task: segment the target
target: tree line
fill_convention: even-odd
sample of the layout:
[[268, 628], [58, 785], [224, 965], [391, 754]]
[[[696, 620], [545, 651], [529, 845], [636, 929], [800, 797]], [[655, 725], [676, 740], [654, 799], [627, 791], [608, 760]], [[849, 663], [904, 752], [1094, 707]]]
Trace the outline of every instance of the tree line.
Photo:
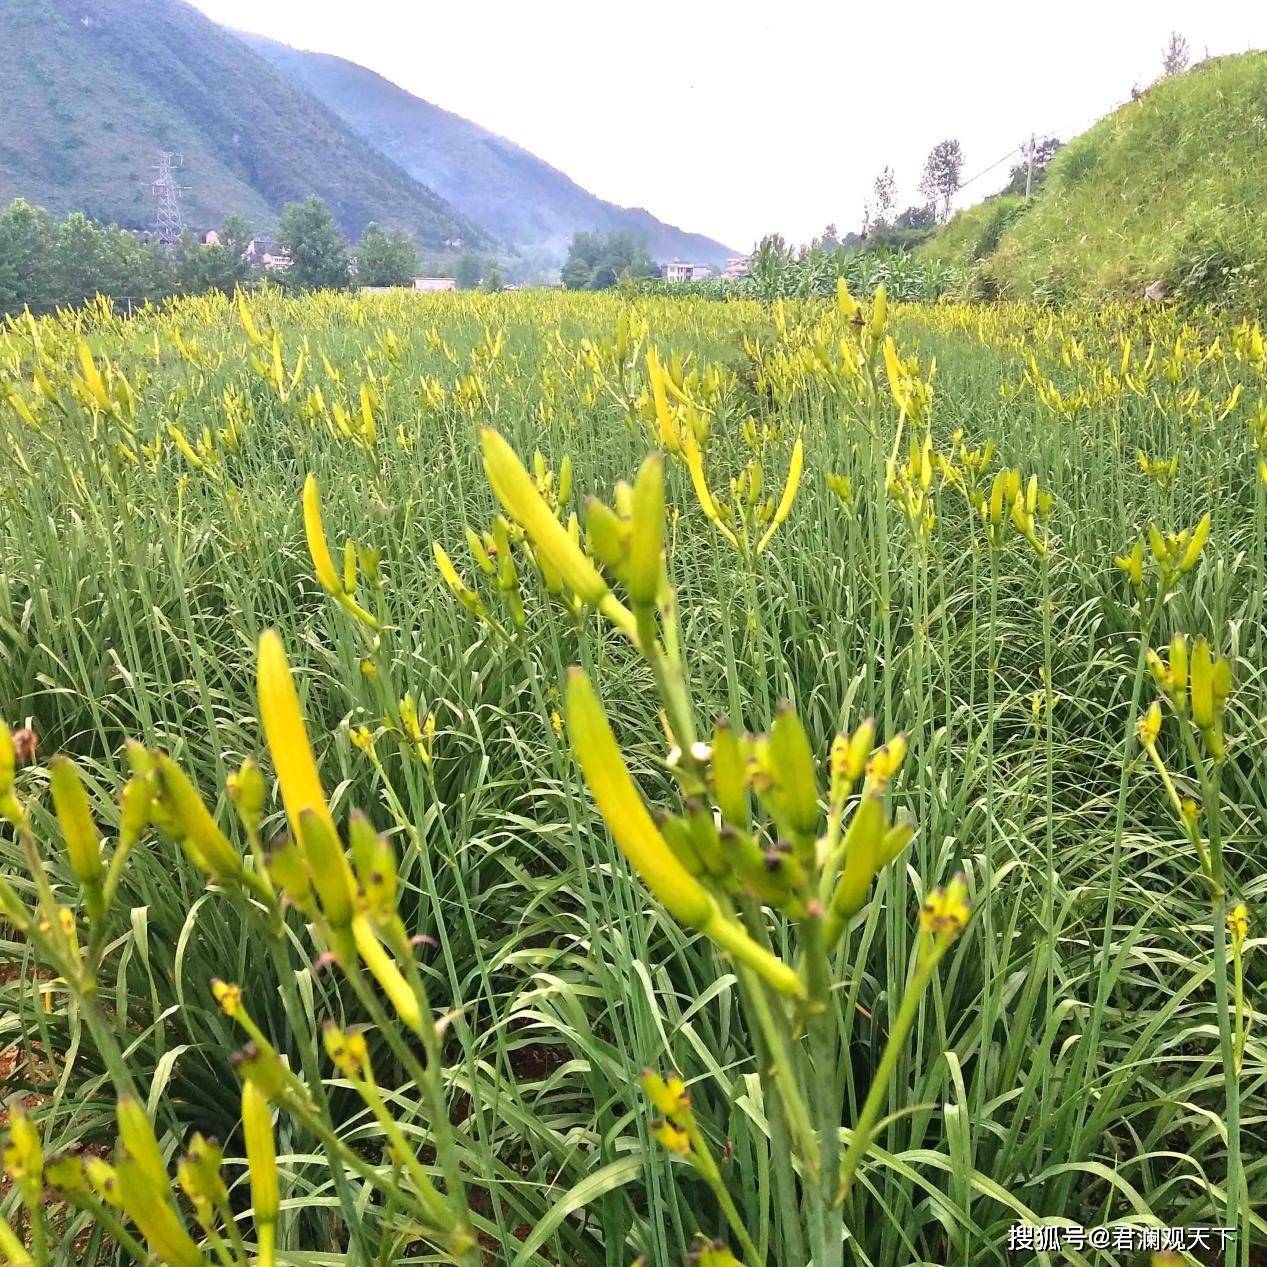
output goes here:
[[[59, 219], [19, 198], [0, 212], [0, 312], [46, 311], [80, 304], [100, 295], [135, 303], [155, 302], [176, 295], [232, 290], [257, 283], [264, 275], [245, 253], [255, 234], [250, 222], [238, 215], [229, 215], [210, 244], [188, 232], [170, 247], [113, 225], [104, 226], [75, 211]], [[369, 223], [355, 247], [346, 242], [324, 202], [316, 197], [284, 207], [273, 239], [291, 262], [287, 269], [268, 274], [270, 280], [296, 290], [411, 284], [421, 266], [418, 249], [408, 234]]]

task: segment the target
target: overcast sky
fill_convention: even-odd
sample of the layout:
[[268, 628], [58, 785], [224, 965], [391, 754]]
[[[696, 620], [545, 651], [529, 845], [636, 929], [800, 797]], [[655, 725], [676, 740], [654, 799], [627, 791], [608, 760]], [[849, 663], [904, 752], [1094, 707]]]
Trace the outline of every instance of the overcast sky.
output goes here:
[[417, 95], [513, 139], [603, 198], [646, 207], [662, 219], [745, 249], [767, 230], [804, 242], [832, 221], [843, 230], [856, 226], [873, 178], [887, 162], [898, 174], [901, 205], [915, 200], [919, 170], [932, 143], [957, 136], [965, 153], [966, 202], [995, 191], [1006, 179], [1006, 162], [973, 181], [1034, 131], [1067, 138], [1156, 76], [1170, 30], [1184, 33], [1195, 57], [1267, 47], [1267, 5], [1249, 0], [1069, 0], [1053, 5], [984, 2], [826, 3], [813, 0], [645, 0], [627, 5], [602, 0], [192, 0], [213, 19], [303, 48], [336, 54], [371, 68]]

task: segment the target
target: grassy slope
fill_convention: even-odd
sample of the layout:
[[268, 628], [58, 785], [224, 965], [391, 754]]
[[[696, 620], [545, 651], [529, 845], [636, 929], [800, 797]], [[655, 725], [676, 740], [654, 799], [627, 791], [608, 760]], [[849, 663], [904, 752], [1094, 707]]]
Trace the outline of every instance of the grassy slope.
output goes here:
[[477, 222], [514, 244], [560, 249], [577, 229], [631, 229], [646, 241], [652, 254], [719, 262], [735, 252], [710, 238], [664, 224], [646, 211], [620, 207], [593, 196], [560, 171], [515, 144], [471, 122], [420, 99], [365, 68], [336, 57], [301, 51], [257, 36], [243, 35], [242, 39], [288, 79], [323, 102], [348, 125], [410, 174], [435, 190]]
[[[1016, 219], [987, 258], [985, 269], [1007, 296], [1138, 297], [1146, 285], [1158, 280], [1192, 300], [1259, 307], [1267, 300], [1267, 289], [1259, 262], [1267, 250], [1267, 54], [1256, 52], [1213, 60], [1154, 86], [1070, 142], [1052, 161], [1046, 180], [1030, 209]], [[987, 222], [1012, 200], [996, 199], [958, 214], [924, 251], [935, 257], [969, 262]]]
[[404, 228], [426, 244], [436, 245], [455, 233], [478, 240], [480, 231], [344, 127], [337, 118], [289, 84], [233, 37], [178, 0], [98, 0], [90, 6], [71, 0], [5, 0], [0, 14], [0, 199], [21, 195], [59, 212], [78, 209], [131, 227], [153, 221], [152, 168], [159, 147], [183, 153], [186, 219], [197, 228], [216, 224], [230, 211], [242, 211], [258, 224], [268, 224], [285, 202], [315, 193], [327, 200], [344, 230], [356, 234], [370, 218]]

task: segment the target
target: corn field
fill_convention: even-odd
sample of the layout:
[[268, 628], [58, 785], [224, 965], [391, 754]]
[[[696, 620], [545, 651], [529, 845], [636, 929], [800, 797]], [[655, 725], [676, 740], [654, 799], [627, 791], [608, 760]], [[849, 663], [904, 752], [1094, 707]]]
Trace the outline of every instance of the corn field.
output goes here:
[[564, 293], [197, 298], [121, 318], [107, 304], [0, 327], [0, 1063], [7, 1112], [0, 1260], [17, 1265], [160, 1263], [173, 1267], [502, 1264], [512, 1267], [905, 1267], [910, 1264], [1213, 1262], [1250, 1267], [1267, 1243], [1267, 1048], [1264, 934], [1267, 792], [1267, 343], [1257, 325], [1125, 307], [1073, 310], [856, 300], [841, 280], [826, 298], [758, 300]]

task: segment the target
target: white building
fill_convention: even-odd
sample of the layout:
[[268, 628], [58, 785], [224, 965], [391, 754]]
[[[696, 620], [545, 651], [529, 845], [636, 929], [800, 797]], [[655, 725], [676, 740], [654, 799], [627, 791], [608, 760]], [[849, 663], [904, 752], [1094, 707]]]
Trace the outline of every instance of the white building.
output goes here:
[[416, 277], [413, 283], [414, 290], [425, 292], [451, 291], [456, 289], [456, 280], [451, 277]]

